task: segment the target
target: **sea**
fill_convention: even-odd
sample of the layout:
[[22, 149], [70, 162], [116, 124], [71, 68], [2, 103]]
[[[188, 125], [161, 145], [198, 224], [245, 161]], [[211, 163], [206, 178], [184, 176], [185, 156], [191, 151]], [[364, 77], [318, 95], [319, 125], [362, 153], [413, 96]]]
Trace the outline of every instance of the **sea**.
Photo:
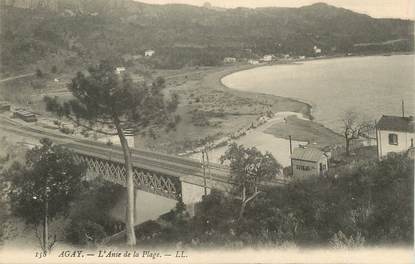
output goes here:
[[354, 111], [363, 118], [371, 121], [377, 120], [383, 115], [402, 115], [402, 99], [404, 103], [404, 111], [407, 116], [414, 115], [415, 69], [414, 55], [395, 55], [391, 56], [373, 56], [336, 58], [312, 60], [290, 64], [278, 64], [250, 69], [234, 73], [224, 77], [221, 82], [228, 87], [233, 89], [263, 93], [292, 98], [312, 105], [312, 115], [314, 120], [336, 131], [340, 131], [344, 114], [349, 111]]

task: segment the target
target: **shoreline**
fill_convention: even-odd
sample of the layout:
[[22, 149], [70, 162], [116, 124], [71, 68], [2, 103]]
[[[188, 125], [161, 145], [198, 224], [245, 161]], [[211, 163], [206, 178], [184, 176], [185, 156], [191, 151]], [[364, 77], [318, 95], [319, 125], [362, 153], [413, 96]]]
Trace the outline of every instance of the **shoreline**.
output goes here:
[[[283, 98], [300, 103], [307, 105], [309, 107], [309, 111], [306, 115], [310, 120], [315, 122], [312, 114], [313, 104], [312, 102], [308, 102], [304, 99], [299, 98], [295, 98], [265, 93], [260, 93], [248, 91], [243, 91], [233, 88], [228, 87], [223, 83], [223, 79], [228, 76], [232, 74], [249, 70], [256, 68], [273, 66], [280, 65], [300, 65], [304, 62], [318, 61], [322, 60], [343, 59], [354, 58], [373, 57], [392, 56], [396, 56], [415, 55], [415, 52], [390, 52], [388, 53], [373, 54], [363, 55], [365, 54], [360, 55], [358, 54], [349, 56], [339, 55], [328, 56], [320, 57], [312, 57], [300, 60], [293, 60], [277, 61], [272, 63], [255, 65], [248, 65], [244, 64], [239, 66], [235, 65], [235, 68], [228, 71], [221, 71], [222, 74], [219, 77], [218, 81], [223, 90], [236, 91], [241, 93], [260, 94], [276, 97]], [[332, 131], [337, 134], [339, 133]], [[331, 130], [333, 129], [327, 128]]]
[[314, 118], [311, 112], [312, 108], [312, 104], [293, 98], [263, 93], [248, 91], [243, 91], [226, 86], [222, 81], [223, 78], [234, 73], [261, 67], [264, 67], [278, 65], [293, 65], [298, 61], [285, 61], [283, 62], [278, 62], [270, 64], [262, 65], [250, 65], [246, 64], [229, 66], [225, 67], [221, 70], [211, 73], [204, 77], [204, 80], [201, 81], [205, 83], [209, 82], [210, 89], [216, 89], [236, 95], [250, 98], [254, 95], [258, 95], [263, 97], [267, 97], [271, 99], [275, 99], [284, 100], [297, 103], [306, 106], [307, 110], [298, 112], [298, 113], [302, 114], [312, 121]]
[[233, 88], [231, 88], [225, 85], [222, 80], [226, 77], [232, 74], [249, 70], [257, 68], [274, 66], [279, 65], [294, 65], [298, 63], [296, 62], [303, 62], [301, 61], [289, 61], [287, 62], [282, 62], [278, 63], [278, 62], [270, 64], [264, 65], [249, 65], [253, 67], [249, 67], [243, 68], [233, 70], [223, 74], [218, 80], [220, 84], [224, 89], [222, 90], [227, 90], [229, 91], [242, 93], [257, 94], [281, 98], [291, 101], [306, 105], [308, 109], [306, 113], [299, 113], [305, 115], [310, 121], [314, 120], [314, 116], [312, 115], [312, 111], [313, 107], [312, 103], [307, 102], [300, 99], [289, 97], [283, 96], [264, 93], [255, 92], [247, 91], [243, 91]]
[[[224, 78], [232, 74], [249, 70], [256, 68], [280, 65], [291, 65], [302, 64], [302, 62], [314, 61], [319, 60], [340, 59], [355, 58], [370, 57], [393, 56], [415, 55], [411, 52], [400, 52], [398, 53], [388, 53], [364, 55], [342, 56], [332, 56], [313, 58], [302, 60], [298, 60], [278, 61], [274, 63], [255, 65], [236, 65], [230, 68], [219, 71], [219, 73], [213, 73], [210, 75], [216, 75], [216, 84], [212, 87], [218, 86], [224, 91], [244, 96], [263, 95], [274, 98], [280, 98], [284, 100], [294, 102], [305, 105], [307, 109], [306, 111], [294, 111], [307, 117], [308, 121], [314, 123], [314, 126], [319, 127], [333, 134], [333, 137], [343, 137], [340, 132], [335, 131], [319, 122], [315, 121], [313, 114], [312, 116], [313, 103], [307, 102], [301, 99], [282, 96], [273, 94], [259, 93], [252, 91], [243, 91], [229, 87], [222, 82]], [[286, 139], [286, 131], [282, 133], [275, 129], [272, 132], [271, 128], [268, 132], [278, 138]], [[311, 128], [306, 125], [296, 121], [292, 122], [302, 131], [305, 131]], [[304, 138], [300, 138], [297, 140], [304, 140]]]

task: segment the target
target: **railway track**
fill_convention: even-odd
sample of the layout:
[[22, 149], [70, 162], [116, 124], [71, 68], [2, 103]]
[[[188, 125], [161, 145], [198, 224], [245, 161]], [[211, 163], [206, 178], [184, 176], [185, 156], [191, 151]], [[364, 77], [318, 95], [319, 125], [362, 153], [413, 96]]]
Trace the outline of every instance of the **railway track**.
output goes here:
[[[110, 146], [101, 143], [60, 134], [38, 128], [34, 128], [0, 116], [0, 128], [15, 134], [38, 139], [47, 137], [59, 144], [65, 145], [76, 152], [80, 152], [85, 155], [96, 156], [103, 159], [123, 161], [122, 149], [118, 146]], [[131, 149], [133, 162], [135, 166], [150, 170], [160, 170], [166, 172], [172, 172], [177, 176], [184, 175], [188, 176], [203, 177], [202, 164], [196, 160], [143, 150], [137, 149]], [[211, 174], [207, 176], [220, 181], [227, 181], [229, 177], [229, 169], [225, 166], [218, 164], [210, 163]]]
[[[203, 178], [203, 172], [199, 163], [197, 166], [179, 163], [175, 161], [167, 160], [153, 157], [139, 155], [132, 153], [133, 166], [143, 169], [150, 170], [169, 175], [170, 174], [177, 177], [186, 176], [190, 176]], [[123, 153], [119, 150], [111, 149], [104, 149], [97, 146], [87, 146], [71, 143], [69, 144], [65, 144], [66, 147], [78, 153], [106, 160], [124, 163]], [[211, 178], [216, 181], [227, 182], [229, 178], [229, 170], [217, 170], [213, 168], [211, 171]]]
[[[31, 138], [40, 139], [45, 137], [49, 138], [58, 144], [64, 145], [72, 150], [81, 154], [108, 160], [117, 161], [123, 164], [124, 160], [121, 147], [115, 145], [109, 146], [99, 142], [83, 139], [61, 134], [54, 131], [49, 131], [45, 129], [31, 127], [2, 116], [0, 116], [0, 130], [4, 130], [15, 134]], [[172, 155], [137, 149], [131, 149], [133, 165], [143, 169], [157, 171], [164, 174], [178, 177], [185, 176], [190, 176], [200, 178], [204, 178], [202, 166], [201, 162], [189, 158], [179, 157]], [[223, 165], [214, 163], [210, 163], [210, 174], [205, 177], [218, 182], [229, 183], [230, 172], [229, 168]], [[269, 184], [287, 184], [282, 180], [272, 180]]]

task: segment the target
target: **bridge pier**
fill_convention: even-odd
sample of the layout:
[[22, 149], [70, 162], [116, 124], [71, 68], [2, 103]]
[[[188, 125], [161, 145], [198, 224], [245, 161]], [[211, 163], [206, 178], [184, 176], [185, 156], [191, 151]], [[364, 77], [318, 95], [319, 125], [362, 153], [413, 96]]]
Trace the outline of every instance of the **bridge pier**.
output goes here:
[[[183, 181], [181, 181], [182, 200], [185, 205], [187, 210], [191, 217], [195, 215], [195, 208], [196, 204], [202, 201], [202, 198], [205, 194], [205, 187], [200, 185], [195, 185], [194, 183], [190, 183]], [[210, 194], [211, 189], [207, 187], [206, 188], [206, 194]]]
[[[202, 201], [202, 197], [207, 194], [214, 188], [219, 190], [226, 191], [229, 187], [227, 180], [229, 173], [229, 169], [217, 164], [212, 166], [212, 174], [206, 177], [197, 161], [148, 152], [134, 150], [133, 177], [135, 188], [135, 208], [142, 210], [146, 207], [153, 208], [155, 203], [142, 203], [138, 196], [145, 197], [145, 192], [163, 197], [163, 198], [170, 202], [164, 202], [170, 206], [172, 202], [182, 201], [187, 207], [190, 214], [194, 215], [195, 205]], [[110, 151], [96, 147], [89, 147], [79, 146], [75, 144], [65, 146], [72, 150], [77, 161], [87, 166], [87, 179], [90, 180], [96, 177], [100, 177], [114, 183], [126, 186], [126, 171], [123, 156], [120, 151], [112, 149]], [[140, 218], [140, 213], [135, 213], [135, 219]], [[150, 197], [147, 201], [153, 201]]]

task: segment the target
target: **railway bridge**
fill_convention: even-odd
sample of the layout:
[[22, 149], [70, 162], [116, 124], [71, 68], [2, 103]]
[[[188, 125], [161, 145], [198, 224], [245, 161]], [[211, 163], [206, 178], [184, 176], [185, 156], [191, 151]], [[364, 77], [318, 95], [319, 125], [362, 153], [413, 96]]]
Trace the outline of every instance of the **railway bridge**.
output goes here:
[[[209, 173], [204, 174], [202, 164], [196, 160], [165, 154], [158, 153], [145, 150], [131, 149], [133, 165], [133, 175], [135, 188], [144, 191], [175, 200], [184, 202], [185, 204], [190, 205], [200, 201], [206, 190], [207, 193], [214, 188], [225, 191], [228, 191], [231, 186], [229, 182], [230, 172], [228, 167], [220, 164], [212, 163], [209, 164]], [[108, 181], [125, 186], [126, 180], [126, 172], [123, 155], [121, 147], [115, 145], [109, 146], [105, 144], [95, 143], [86, 145], [73, 143], [63, 145], [74, 152], [76, 160], [87, 165], [87, 178], [92, 179], [97, 177], [101, 177]]]
[[[211, 189], [218, 189], [227, 192], [232, 186], [230, 180], [231, 172], [228, 166], [210, 162], [208, 172], [205, 176], [201, 162], [197, 160], [139, 149], [131, 149], [135, 188], [147, 192], [151, 193], [174, 200], [181, 201], [188, 205], [194, 204], [200, 201], [205, 192], [209, 193]], [[123, 155], [121, 147], [116, 145], [108, 145], [103, 143], [61, 134], [55, 131], [34, 126], [29, 126], [21, 124], [0, 116], [0, 130], [33, 139], [40, 139], [46, 137], [51, 139], [58, 144], [62, 145], [73, 151], [77, 161], [87, 164], [87, 178], [91, 179], [97, 177], [101, 177], [108, 181], [125, 186], [126, 180], [126, 173]], [[285, 180], [277, 179], [262, 184], [268, 186], [286, 184]]]

